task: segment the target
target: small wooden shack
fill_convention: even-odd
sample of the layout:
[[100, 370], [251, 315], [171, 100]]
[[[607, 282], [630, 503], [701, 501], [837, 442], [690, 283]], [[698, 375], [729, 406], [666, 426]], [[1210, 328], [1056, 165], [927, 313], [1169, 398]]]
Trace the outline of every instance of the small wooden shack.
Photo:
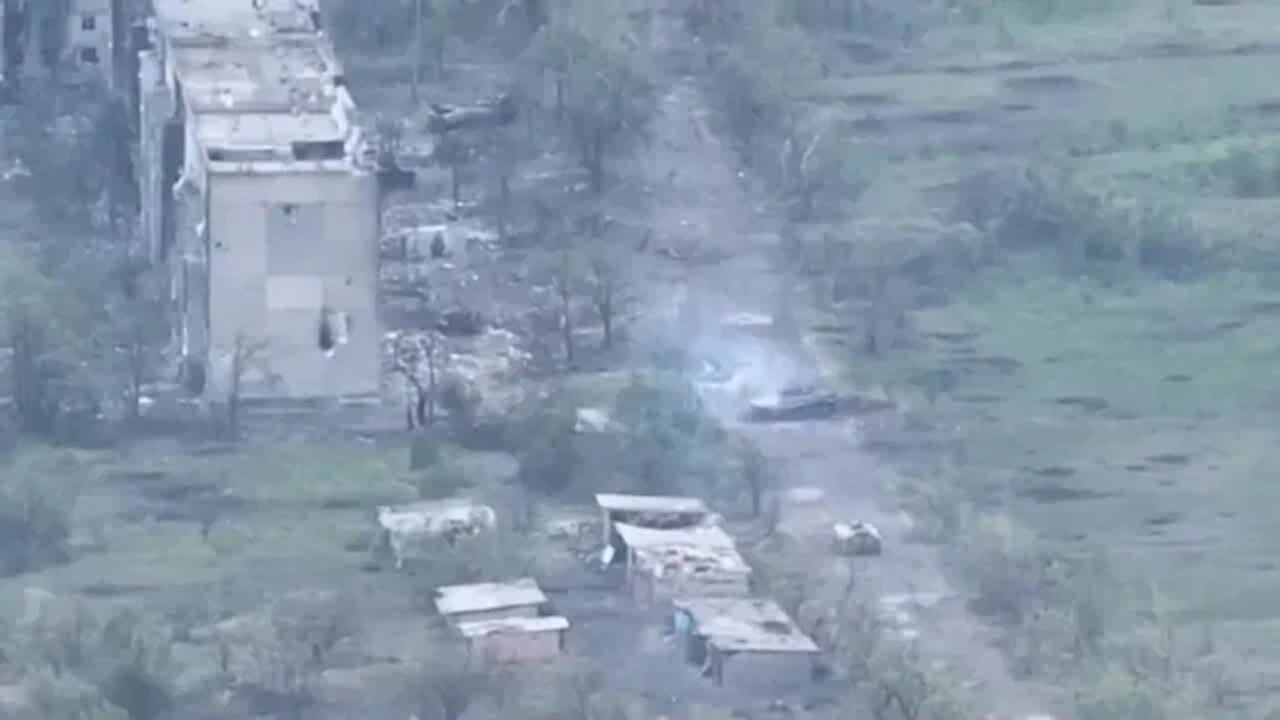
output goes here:
[[483, 583], [448, 586], [437, 588], [435, 602], [437, 610], [467, 643], [469, 655], [474, 659], [498, 663], [522, 662], [552, 659], [562, 654], [570, 624], [566, 618], [548, 613], [548, 598], [532, 578], [523, 578], [505, 583]]
[[677, 597], [744, 597], [749, 595], [752, 573], [750, 566], [739, 553], [734, 542], [723, 529], [714, 525], [702, 525], [680, 529], [655, 529], [615, 523], [615, 530], [623, 546], [626, 566], [626, 586], [638, 605], [648, 605]]
[[615, 529], [615, 524], [622, 523], [639, 527], [657, 529], [672, 529], [687, 528], [706, 523], [711, 517], [711, 512], [703, 501], [693, 497], [617, 494], [597, 494], [596, 499], [602, 513], [603, 544], [607, 547], [612, 546], [617, 553], [623, 550], [622, 542]]
[[716, 684], [772, 691], [783, 695], [812, 683], [820, 660], [820, 649], [773, 600], [752, 598], [702, 598], [674, 599], [673, 625], [686, 659], [701, 668], [702, 674], [712, 679]]

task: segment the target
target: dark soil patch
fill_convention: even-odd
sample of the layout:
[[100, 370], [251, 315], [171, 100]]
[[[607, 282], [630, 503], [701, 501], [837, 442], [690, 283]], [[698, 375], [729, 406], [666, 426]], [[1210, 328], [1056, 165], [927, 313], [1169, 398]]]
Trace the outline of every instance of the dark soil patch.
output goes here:
[[1074, 476], [1077, 471], [1073, 468], [1065, 466], [1048, 466], [1040, 468], [1030, 469], [1029, 472], [1037, 476], [1047, 478], [1064, 478]]
[[[1269, 301], [1261, 301], [1253, 303], [1246, 307], [1246, 313], [1253, 315], [1275, 315], [1280, 314], [1280, 300], [1271, 300]], [[1280, 100], [1275, 101], [1275, 112], [1280, 114]]]
[[927, 337], [942, 341], [951, 344], [968, 342], [976, 339], [979, 334], [975, 331], [958, 331], [954, 332], [938, 331], [936, 332], [927, 333]]
[[1019, 496], [1041, 504], [1051, 504], [1067, 502], [1102, 499], [1110, 496], [1109, 494], [1081, 488], [1076, 488], [1054, 483], [1040, 483], [1021, 488], [1016, 491]]
[[971, 404], [994, 404], [999, 402], [1003, 399], [997, 395], [974, 394], [968, 394], [964, 395], [958, 395], [953, 398], [955, 401]]
[[97, 581], [80, 587], [79, 592], [85, 596], [97, 598], [115, 598], [137, 593], [145, 589], [141, 586], [125, 584], [120, 584], [104, 581]]
[[993, 370], [1002, 375], [1008, 376], [1014, 374], [1022, 368], [1022, 363], [1014, 358], [995, 356], [975, 356], [971, 357], [951, 358], [948, 363], [976, 369], [984, 368]]
[[1154, 527], [1161, 527], [1171, 525], [1180, 521], [1183, 517], [1182, 513], [1174, 511], [1153, 514], [1145, 518], [1144, 522], [1147, 526]]
[[1006, 79], [1004, 83], [1007, 88], [1016, 92], [1060, 92], [1074, 90], [1083, 85], [1082, 81], [1075, 76], [1063, 74], [1044, 74], [1046, 75], [1027, 76]]
[[978, 121], [980, 117], [978, 113], [970, 110], [953, 110], [932, 111], [916, 115], [912, 119], [927, 124], [950, 125], [965, 125], [972, 124]]
[[1185, 374], [1171, 374], [1163, 377], [1162, 381], [1166, 383], [1186, 383], [1190, 382], [1192, 378]]
[[[1280, 99], [1276, 99], [1259, 102], [1253, 106], [1253, 110], [1259, 115], [1266, 117], [1280, 115]], [[1280, 305], [1280, 303], [1262, 303], [1268, 305]]]
[[362, 507], [364, 503], [360, 499], [354, 498], [326, 498], [319, 503], [323, 509], [332, 510], [347, 510], [356, 509]]
[[1189, 455], [1178, 453], [1163, 453], [1146, 457], [1146, 460], [1151, 463], [1169, 466], [1184, 466], [1189, 463], [1191, 459]]
[[848, 107], [878, 107], [896, 103], [897, 99], [893, 95], [886, 93], [855, 93], [841, 98], [840, 102]]
[[877, 133], [885, 131], [887, 126], [885, 120], [877, 116], [871, 115], [867, 115], [861, 117], [849, 119], [842, 123], [849, 130], [854, 132], [869, 133]]
[[1001, 106], [1003, 110], [1012, 113], [1022, 113], [1031, 111], [1035, 109], [1034, 105], [1027, 103], [1006, 103]]
[[1148, 472], [1152, 469], [1148, 465], [1140, 463], [1132, 463], [1124, 466], [1124, 469], [1129, 472], [1140, 473]]
[[147, 500], [159, 502], [185, 502], [193, 499], [218, 493], [219, 489], [215, 484], [204, 482], [189, 482], [149, 487], [142, 490], [141, 494]]
[[1190, 43], [1174, 41], [1163, 41], [1142, 49], [1136, 54], [1140, 57], [1151, 58], [1167, 58], [1190, 57], [1198, 54], [1198, 48]]
[[1110, 406], [1108, 401], [1103, 398], [1092, 396], [1064, 396], [1053, 399], [1053, 402], [1058, 405], [1066, 407], [1073, 407], [1089, 413], [1095, 413], [1107, 410]]
[[851, 326], [844, 324], [823, 323], [821, 324], [816, 324], [811, 327], [811, 332], [818, 334], [828, 334], [843, 335], [851, 332]]
[[165, 471], [153, 470], [114, 470], [104, 474], [104, 479], [110, 482], [131, 485], [152, 485], [166, 480], [169, 476]]

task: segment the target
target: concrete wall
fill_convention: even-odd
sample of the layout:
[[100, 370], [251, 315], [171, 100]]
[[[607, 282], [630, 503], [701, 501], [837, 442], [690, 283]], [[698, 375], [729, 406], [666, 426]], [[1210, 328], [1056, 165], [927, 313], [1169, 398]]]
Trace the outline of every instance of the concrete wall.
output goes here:
[[711, 578], [697, 578], [677, 574], [656, 578], [650, 573], [633, 565], [628, 565], [628, 581], [634, 601], [641, 607], [650, 607], [663, 602], [682, 597], [746, 597], [750, 595], [750, 575], [729, 575]]
[[[373, 394], [380, 391], [380, 324], [378, 316], [378, 190], [375, 176], [350, 173], [249, 173], [213, 173], [208, 176], [210, 262], [209, 267], [209, 392], [224, 397], [231, 376], [238, 343], [246, 360], [241, 378], [243, 398], [300, 398]], [[321, 348], [321, 324], [344, 328], [330, 353]]]
[[724, 687], [734, 691], [758, 693], [771, 693], [781, 696], [801, 691], [812, 684], [816, 659], [814, 655], [798, 653], [745, 653], [723, 654], [713, 648], [713, 655], [720, 666], [720, 679]]
[[495, 663], [529, 662], [554, 659], [561, 655], [563, 644], [563, 631], [545, 631], [533, 633], [496, 633], [471, 639], [469, 645], [469, 649], [472, 659]]
[[140, 107], [139, 112], [139, 164], [138, 168], [141, 210], [141, 228], [151, 261], [161, 263], [164, 234], [164, 220], [163, 213], [165, 193], [169, 192], [164, 183], [163, 156], [164, 133], [165, 123], [175, 114], [170, 91], [164, 84], [163, 66], [156, 51], [139, 52]]

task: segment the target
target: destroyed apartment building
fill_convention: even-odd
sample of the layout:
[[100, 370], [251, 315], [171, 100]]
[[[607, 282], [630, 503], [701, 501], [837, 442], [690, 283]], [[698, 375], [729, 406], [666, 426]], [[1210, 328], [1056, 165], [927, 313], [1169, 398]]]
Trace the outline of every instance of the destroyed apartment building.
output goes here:
[[168, 271], [174, 319], [176, 352], [181, 355], [183, 379], [191, 393], [223, 399], [233, 390], [241, 397], [266, 399], [370, 396], [379, 393], [381, 376], [378, 274], [379, 190], [376, 175], [359, 160], [365, 155], [345, 77], [311, 7], [295, 0], [154, 0], [149, 37], [139, 54], [140, 172], [142, 226], [152, 261]]
[[569, 622], [565, 617], [548, 613], [549, 600], [532, 578], [522, 578], [511, 582], [480, 583], [439, 587], [436, 591], [435, 603], [437, 611], [466, 642], [469, 656], [476, 660], [498, 663], [524, 662], [553, 659], [563, 654]]

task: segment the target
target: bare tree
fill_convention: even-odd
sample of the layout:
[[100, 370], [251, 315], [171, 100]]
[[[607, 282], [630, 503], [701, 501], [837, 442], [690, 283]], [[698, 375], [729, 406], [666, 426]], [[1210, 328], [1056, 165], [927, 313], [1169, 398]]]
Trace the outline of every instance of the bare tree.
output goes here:
[[460, 207], [464, 169], [471, 160], [474, 154], [473, 150], [463, 137], [456, 133], [452, 133], [442, 136], [434, 154], [438, 162], [449, 168], [450, 174], [451, 197], [455, 211]]
[[559, 323], [566, 364], [572, 367], [576, 361], [576, 328], [573, 313], [579, 282], [577, 258], [571, 248], [565, 248], [561, 253], [553, 280], [553, 285], [558, 304]]
[[405, 378], [412, 391], [412, 399], [406, 411], [407, 429], [424, 428], [434, 424], [438, 409], [438, 380], [442, 351], [442, 342], [438, 333], [431, 331], [411, 336], [401, 336], [396, 346], [394, 370]]
[[235, 337], [231, 354], [227, 379], [225, 416], [228, 438], [233, 442], [238, 441], [240, 437], [245, 381], [251, 369], [260, 364], [267, 347], [266, 341], [250, 339], [244, 333], [238, 333]]
[[773, 483], [773, 476], [774, 470], [769, 460], [754, 443], [744, 442], [738, 448], [739, 459], [743, 481], [748, 491], [752, 516], [756, 518], [760, 518], [764, 510], [764, 497]]
[[602, 327], [604, 350], [610, 350], [614, 347], [616, 323], [626, 301], [623, 275], [616, 263], [602, 253], [598, 253], [591, 260], [589, 266], [590, 275], [589, 282], [591, 301]]

